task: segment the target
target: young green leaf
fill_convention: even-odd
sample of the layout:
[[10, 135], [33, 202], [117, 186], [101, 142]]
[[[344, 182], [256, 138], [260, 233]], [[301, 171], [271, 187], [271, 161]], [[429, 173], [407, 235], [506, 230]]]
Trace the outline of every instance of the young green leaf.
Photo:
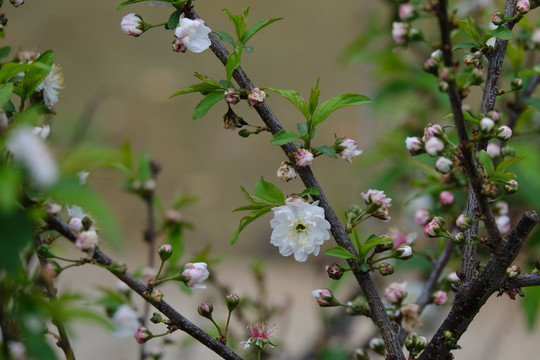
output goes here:
[[393, 242], [394, 241], [390, 238], [386, 237], [378, 237], [375, 235], [371, 235], [365, 242], [365, 243], [361, 245], [360, 252], [360, 256], [361, 258], [365, 258], [370, 250], [378, 245], [383, 244], [388, 244]]
[[165, 27], [165, 28], [169, 30], [173, 30], [177, 27], [178, 27], [181, 14], [181, 13], [178, 9], [171, 14]]
[[259, 198], [270, 203], [275, 204], [284, 204], [285, 200], [285, 197], [279, 188], [269, 182], [267, 182], [261, 177], [255, 186], [255, 195]]
[[481, 150], [481, 151], [477, 153], [476, 157], [478, 161], [482, 166], [485, 170], [488, 176], [490, 177], [493, 175], [494, 171], [494, 167], [493, 162], [490, 156], [489, 156], [485, 150]]
[[4, 58], [8, 56], [11, 50], [11, 47], [7, 46], [5, 47], [0, 48], [0, 59]]
[[288, 143], [292, 141], [293, 141], [299, 137], [299, 135], [292, 132], [289, 132], [282, 129], [278, 133], [274, 135], [273, 139], [271, 140], [271, 144], [280, 146]]
[[230, 242], [232, 246], [236, 242], [241, 231], [248, 225], [259, 217], [271, 211], [271, 209], [275, 206], [271, 205], [268, 205], [268, 206], [261, 208], [258, 210], [252, 212], [241, 219], [238, 229], [234, 232], [232, 236]]
[[308, 131], [308, 127], [307, 123], [301, 122], [303, 123], [297, 123], [297, 128], [301, 136], [302, 136], [306, 135]]
[[466, 34], [477, 43], [477, 44], [482, 45], [483, 43], [477, 29], [476, 30], [475, 20], [470, 17], [468, 17], [464, 20], [459, 20], [457, 21], [458, 25], [462, 31]]
[[228, 9], [223, 9], [223, 11], [227, 13], [229, 16], [229, 18], [233, 24], [235, 28], [237, 39], [241, 39], [244, 35], [246, 24], [244, 16], [240, 15], [235, 15], [231, 13]]
[[215, 32], [220, 38], [223, 41], [230, 43], [233, 47], [236, 46], [236, 43], [232, 37], [232, 36], [225, 32], [221, 31], [215, 31]]
[[226, 66], [226, 70], [227, 82], [230, 82], [234, 70], [240, 66], [242, 55], [242, 49], [240, 48], [238, 52], [231, 52], [228, 57]]
[[308, 105], [304, 99], [296, 91], [292, 90], [283, 90], [271, 88], [263, 88], [263, 90], [269, 90], [279, 94], [284, 97], [292, 103], [304, 116], [307, 121], [310, 117]]
[[327, 255], [337, 257], [343, 259], [358, 259], [356, 256], [347, 250], [339, 246], [325, 250], [327, 251], [323, 252]]
[[200, 92], [212, 92], [218, 89], [223, 88], [221, 86], [217, 87], [213, 85], [206, 83], [201, 83], [199, 84], [191, 85], [180, 90], [171, 95], [170, 98], [180, 95], [189, 93]]
[[194, 76], [197, 78], [210, 85], [212, 85], [216, 87], [216, 88], [220, 88], [226, 90], [228, 87], [217, 81], [209, 77], [196, 72], [195, 71]]
[[490, 32], [493, 36], [498, 38], [502, 40], [508, 40], [512, 39], [513, 35], [512, 31], [502, 26], [498, 26], [498, 27]]
[[359, 94], [344, 94], [339, 96], [332, 98], [328, 100], [319, 106], [315, 113], [313, 117], [313, 126], [317, 125], [323, 121], [334, 111], [343, 107], [368, 103], [372, 101], [367, 97]]
[[318, 146], [320, 147], [315, 147], [314, 149], [328, 156], [333, 158], [337, 158], [337, 155], [334, 149], [334, 148], [327, 146]]
[[300, 196], [309, 195], [313, 195], [317, 196], [320, 195], [320, 192], [318, 188], [314, 187], [310, 187], [308, 188], [307, 188], [298, 195]]
[[460, 43], [458, 44], [457, 44], [452, 47], [452, 51], [455, 51], [461, 49], [468, 49], [476, 47], [478, 47], [478, 44], [474, 43]]
[[318, 105], [319, 98], [320, 92], [319, 85], [320, 77], [317, 78], [316, 86], [311, 91], [309, 102], [309, 112], [312, 117]]
[[224, 91], [215, 91], [217, 92], [212, 92], [208, 94], [199, 102], [195, 108], [192, 116], [193, 120], [201, 119], [210, 109], [212, 107], [224, 98]]
[[252, 26], [248, 29], [245, 32], [242, 38], [241, 37], [241, 42], [245, 45], [250, 38], [265, 27], [271, 24], [272, 23], [284, 19], [280, 17], [281, 18], [273, 18], [269, 20], [261, 20], [257, 22]]

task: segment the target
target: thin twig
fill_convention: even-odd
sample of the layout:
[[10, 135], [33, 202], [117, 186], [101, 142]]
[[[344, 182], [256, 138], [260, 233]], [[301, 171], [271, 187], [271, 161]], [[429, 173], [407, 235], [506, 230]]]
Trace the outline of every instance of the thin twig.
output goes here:
[[[373, 318], [380, 330], [387, 349], [387, 360], [405, 360], [396, 334], [383, 304], [369, 273], [359, 270], [359, 262], [354, 259], [347, 259], [348, 263], [352, 270], [357, 281], [365, 295], [372, 312]], [[316, 187], [321, 193], [317, 196], [312, 196], [314, 200], [319, 200], [319, 204], [325, 211], [325, 216], [331, 225], [331, 232], [337, 244], [357, 256], [357, 252], [320, 186], [309, 168], [299, 168], [297, 172], [306, 187]], [[267, 104], [254, 107], [257, 112], [272, 134], [276, 134], [283, 128]], [[210, 48], [223, 65], [226, 65], [229, 53], [215, 34], [209, 33], [211, 44]], [[232, 73], [239, 86], [249, 91], [256, 88], [240, 66]], [[287, 157], [297, 149], [292, 142], [281, 146]], [[189, 7], [184, 10], [187, 18], [201, 18]]]

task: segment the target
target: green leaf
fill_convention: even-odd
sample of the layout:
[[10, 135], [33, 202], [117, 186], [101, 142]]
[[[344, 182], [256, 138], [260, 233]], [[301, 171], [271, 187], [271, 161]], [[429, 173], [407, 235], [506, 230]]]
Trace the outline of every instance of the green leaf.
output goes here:
[[[31, 66], [26, 72], [21, 84], [21, 91], [17, 93], [22, 99], [24, 101], [29, 98], [34, 92], [37, 87], [50, 72], [55, 56], [54, 51], [49, 50], [41, 54], [32, 64], [28, 64]], [[35, 66], [40, 65], [42, 66]]]
[[255, 195], [259, 198], [270, 203], [275, 204], [284, 204], [285, 200], [285, 197], [279, 188], [271, 183], [266, 181], [261, 177], [255, 186]]
[[8, 275], [13, 275], [19, 270], [23, 269], [19, 254], [23, 248], [32, 243], [33, 239], [32, 232], [32, 224], [26, 212], [19, 207], [15, 207], [10, 211], [0, 211], [0, 228], [2, 232], [2, 240], [3, 248], [0, 252], [0, 269], [6, 270]]
[[234, 70], [240, 66], [242, 55], [242, 51], [241, 49], [237, 52], [231, 52], [228, 57], [226, 66], [226, 70], [227, 82], [230, 82], [230, 80], [233, 74]]
[[320, 191], [318, 188], [314, 187], [310, 187], [308, 188], [307, 188], [299, 194], [299, 196], [310, 195], [314, 195], [316, 196], [320, 195]]
[[170, 16], [166, 25], [165, 26], [166, 29], [171, 30], [176, 29], [174, 28], [178, 27], [181, 14], [182, 13], [178, 10], [175, 10]]
[[16, 168], [5, 166], [0, 165], [0, 179], [2, 179], [0, 182], [0, 213], [4, 212], [8, 213], [14, 210], [14, 209], [18, 204], [20, 186], [22, 182], [22, 177], [20, 172]]
[[262, 208], [249, 214], [241, 219], [240, 224], [238, 228], [233, 234], [230, 241], [231, 245], [232, 245], [236, 242], [241, 231], [249, 224], [255, 220], [259, 217], [271, 211], [271, 209], [275, 206], [273, 205], [269, 205], [267, 206]]
[[359, 105], [372, 102], [369, 98], [363, 95], [357, 94], [345, 94], [332, 98], [321, 104], [315, 113], [313, 119], [313, 126], [317, 125], [323, 121], [334, 111], [343, 107], [355, 105]]
[[257, 22], [252, 26], [248, 29], [245, 32], [242, 38], [241, 37], [241, 42], [245, 45], [250, 38], [265, 27], [275, 22], [284, 19], [280, 17], [281, 18], [273, 18], [269, 20], [261, 20]]
[[233, 38], [228, 33], [221, 31], [216, 31], [213, 33], [216, 33], [220, 38], [223, 41], [230, 43], [233, 47], [237, 45], [236, 44]]
[[458, 20], [457, 22], [460, 29], [478, 44], [482, 45], [483, 43], [477, 29], [476, 30], [475, 20], [470, 17], [468, 17], [464, 20]]
[[7, 46], [5, 47], [0, 48], [0, 59], [4, 58], [8, 56], [11, 50], [11, 47]]
[[540, 306], [540, 287], [536, 286], [537, 287], [525, 287], [525, 296], [523, 299], [523, 308], [526, 319], [528, 331], [532, 332], [536, 325], [536, 321], [538, 318], [538, 313]]
[[468, 49], [476, 47], [478, 47], [478, 44], [474, 43], [460, 43], [458, 44], [457, 44], [452, 47], [452, 51], [455, 51], [461, 49]]
[[364, 272], [368, 272], [370, 271], [370, 267], [369, 264], [368, 264], [364, 262], [360, 266], [360, 270]]
[[479, 125], [479, 120], [472, 116], [469, 112], [465, 111], [463, 111], [463, 115], [465, 120], [469, 122], [474, 124]]
[[393, 242], [394, 241], [390, 238], [386, 237], [378, 237], [375, 235], [371, 235], [366, 241], [365, 243], [361, 245], [360, 252], [360, 256], [361, 258], [365, 258], [370, 250], [378, 245], [383, 244], [388, 244]]
[[316, 86], [311, 91], [309, 102], [309, 112], [312, 117], [318, 105], [319, 98], [320, 92], [319, 85], [320, 77], [317, 78]]
[[294, 132], [289, 132], [282, 129], [278, 133], [274, 135], [273, 139], [271, 140], [271, 144], [276, 145], [283, 145], [293, 141], [299, 137], [298, 134], [292, 133]]
[[224, 85], [207, 76], [195, 72], [194, 75], [196, 77], [206, 83], [210, 85], [212, 85], [216, 87], [216, 88], [220, 88], [226, 90], [229, 86]]
[[170, 98], [180, 95], [189, 93], [200, 92], [213, 92], [217, 89], [221, 88], [221, 86], [217, 87], [213, 85], [206, 83], [199, 83], [201, 84], [197, 84], [186, 87], [176, 92], [169, 97]]
[[143, 183], [150, 179], [152, 174], [150, 159], [149, 155], [145, 153], [144, 153], [140, 155], [139, 161], [138, 180], [142, 183]]
[[233, 24], [235, 28], [237, 39], [241, 39], [244, 35], [245, 29], [246, 24], [244, 16], [240, 15], [232, 15], [228, 9], [223, 9], [223, 11], [227, 13], [229, 16], [229, 18]]
[[208, 94], [199, 102], [195, 108], [192, 116], [193, 120], [201, 119], [210, 109], [212, 107], [224, 98], [224, 91], [218, 91], [216, 92], [212, 92]]
[[477, 153], [476, 157], [478, 162], [482, 165], [486, 172], [489, 177], [493, 176], [494, 171], [494, 167], [492, 159], [489, 156], [485, 150], [481, 150], [481, 151]]
[[284, 97], [292, 103], [304, 116], [307, 121], [310, 117], [308, 105], [304, 99], [297, 92], [293, 90], [283, 90], [271, 88], [264, 88], [264, 90], [269, 90], [278, 94]]
[[327, 251], [323, 252], [327, 255], [340, 258], [343, 259], [358, 259], [356, 256], [347, 250], [339, 246], [325, 250]]
[[297, 123], [297, 128], [301, 136], [302, 136], [306, 135], [308, 131], [308, 127], [307, 123], [301, 122], [303, 123]]
[[490, 30], [490, 34], [502, 40], [509, 40], [513, 38], [513, 33], [508, 29], [503, 26], [498, 26], [497, 28], [491, 31]]
[[7, 83], [9, 84], [2, 84], [0, 87], [0, 108], [4, 108], [4, 107], [10, 100], [11, 94], [13, 90], [14, 87], [12, 83]]
[[525, 159], [528, 156], [526, 155], [524, 156], [514, 157], [506, 158], [503, 160], [501, 162], [497, 167], [496, 170], [496, 172], [502, 172], [504, 171], [510, 166]]
[[337, 158], [337, 155], [334, 149], [334, 148], [327, 146], [318, 146], [320, 147], [315, 147], [314, 149], [328, 156], [333, 158]]

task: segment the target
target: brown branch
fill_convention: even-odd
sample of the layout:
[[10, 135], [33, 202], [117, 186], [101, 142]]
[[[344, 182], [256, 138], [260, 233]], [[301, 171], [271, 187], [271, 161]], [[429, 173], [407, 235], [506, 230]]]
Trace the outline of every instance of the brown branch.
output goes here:
[[531, 273], [532, 274], [528, 274], [520, 275], [513, 279], [507, 279], [500, 288], [509, 289], [515, 289], [525, 287], [540, 286], [540, 275]]
[[[359, 270], [359, 261], [349, 258], [348, 263], [352, 270], [357, 281], [365, 295], [372, 312], [373, 318], [380, 330], [388, 352], [387, 359], [391, 360], [404, 359], [397, 335], [393, 328], [384, 306], [369, 273]], [[331, 232], [337, 244], [357, 256], [357, 252], [320, 186], [314, 176], [310, 168], [298, 168], [298, 173], [306, 187], [316, 187], [321, 193], [317, 196], [313, 196], [313, 200], [319, 200], [319, 205], [324, 209], [326, 218], [331, 225]], [[275, 135], [283, 128], [267, 104], [254, 107], [268, 129]], [[210, 48], [223, 65], [226, 65], [229, 53], [215, 34], [209, 33], [211, 44]], [[247, 90], [251, 90], [255, 87], [242, 68], [238, 67], [232, 74], [239, 86]], [[292, 142], [281, 146], [287, 157], [297, 149]], [[187, 18], [200, 18], [191, 8], [186, 8], [185, 13]]]
[[[174, 308], [164, 301], [156, 302], [150, 297], [144, 295], [148, 288], [129, 272], [121, 273], [111, 271], [111, 273], [126, 284], [147, 302], [154, 306], [158, 310], [168, 317], [170, 324], [180, 330], [185, 332], [224, 359], [237, 360], [243, 359], [231, 349], [217, 340], [213, 338], [201, 329], [192, 323], [178, 312]], [[76, 242], [76, 237], [72, 232], [68, 225], [55, 216], [51, 216], [45, 220], [50, 227], [72, 242]], [[99, 249], [96, 248], [92, 259], [101, 265], [108, 266], [112, 265], [116, 262]]]
[[490, 260], [481, 274], [463, 286], [456, 295], [454, 304], [447, 317], [419, 358], [421, 360], [446, 359], [449, 352], [453, 349], [453, 344], [446, 343], [443, 334], [447, 331], [451, 332], [456, 342], [458, 341], [481, 308], [492, 294], [498, 291], [505, 280], [507, 267], [513, 262], [524, 242], [539, 221], [538, 215], [533, 210], [524, 214], [517, 226], [505, 237], [505, 248], [501, 252], [493, 253]]

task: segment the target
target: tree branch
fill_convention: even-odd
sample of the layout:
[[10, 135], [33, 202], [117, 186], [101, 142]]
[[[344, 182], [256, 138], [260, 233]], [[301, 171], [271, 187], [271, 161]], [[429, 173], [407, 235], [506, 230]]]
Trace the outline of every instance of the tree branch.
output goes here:
[[[150, 297], [144, 295], [148, 287], [138, 280], [129, 272], [119, 273], [111, 271], [111, 273], [126, 284], [146, 301], [164, 314], [170, 320], [170, 324], [185, 332], [224, 359], [233, 360], [241, 360], [242, 358], [231, 349], [209, 335], [184, 317], [165, 301], [156, 302]], [[68, 225], [63, 222], [56, 216], [51, 216], [45, 220], [50, 227], [72, 242], [76, 242], [76, 237], [72, 232]], [[116, 262], [96, 247], [94, 252], [93, 259], [98, 263], [105, 266], [110, 266]]]
[[[369, 273], [362, 272], [359, 268], [359, 262], [349, 258], [348, 263], [352, 270], [357, 281], [365, 295], [372, 312], [372, 316], [380, 330], [388, 352], [387, 359], [392, 360], [405, 359], [400, 346], [397, 335], [393, 328], [384, 306]], [[337, 244], [357, 256], [357, 252], [320, 186], [314, 176], [310, 168], [298, 168], [297, 172], [302, 180], [306, 187], [316, 187], [321, 193], [317, 196], [312, 196], [314, 200], [319, 200], [319, 205], [324, 209], [326, 218], [331, 225], [331, 232]], [[261, 118], [272, 134], [276, 134], [283, 128], [267, 104], [254, 107]], [[211, 44], [210, 48], [223, 65], [226, 65], [229, 53], [215, 34], [209, 33]], [[239, 86], [247, 90], [251, 90], [255, 87], [242, 68], [238, 67], [232, 74]], [[287, 157], [297, 149], [292, 142], [281, 146]], [[187, 18], [200, 18], [191, 8], [186, 8], [185, 13]]]
[[531, 273], [532, 274], [528, 274], [520, 275], [513, 279], [508, 279], [503, 283], [502, 288], [509, 289], [514, 289], [518, 288], [536, 286], [540, 286], [540, 275]]

